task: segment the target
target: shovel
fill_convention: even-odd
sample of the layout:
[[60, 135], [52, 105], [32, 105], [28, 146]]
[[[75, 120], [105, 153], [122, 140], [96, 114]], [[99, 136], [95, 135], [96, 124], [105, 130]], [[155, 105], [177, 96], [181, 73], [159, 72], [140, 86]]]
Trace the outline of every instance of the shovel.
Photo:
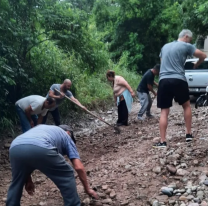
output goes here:
[[[66, 98], [75, 104], [79, 107], [86, 111], [87, 113], [93, 116], [103, 122], [111, 127], [113, 127], [115, 131], [115, 133], [120, 134], [120, 129], [116, 126], [114, 126], [105, 121], [99, 117], [95, 115], [91, 112], [85, 108], [82, 107], [69, 98], [68, 96], [64, 95], [65, 97]], [[61, 94], [61, 92], [59, 90], [55, 89], [55, 90]]]

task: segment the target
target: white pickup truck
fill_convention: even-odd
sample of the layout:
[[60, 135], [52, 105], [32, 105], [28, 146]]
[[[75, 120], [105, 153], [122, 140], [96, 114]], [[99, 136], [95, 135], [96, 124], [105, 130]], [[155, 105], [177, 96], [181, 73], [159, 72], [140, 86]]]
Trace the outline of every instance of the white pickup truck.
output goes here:
[[206, 92], [206, 88], [208, 85], [208, 58], [206, 58], [202, 64], [196, 69], [193, 69], [193, 65], [199, 60], [197, 59], [187, 59], [185, 65], [184, 64], [185, 74], [188, 84], [189, 88], [189, 94], [191, 95], [198, 96]]

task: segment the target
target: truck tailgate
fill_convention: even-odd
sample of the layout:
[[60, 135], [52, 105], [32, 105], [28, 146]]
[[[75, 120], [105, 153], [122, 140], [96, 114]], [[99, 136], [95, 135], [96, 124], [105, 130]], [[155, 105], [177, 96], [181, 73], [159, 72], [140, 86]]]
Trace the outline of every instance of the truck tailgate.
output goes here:
[[201, 70], [198, 69], [194, 70], [187, 70], [186, 69], [185, 74], [189, 87], [204, 87], [208, 86], [208, 69], [205, 69]]

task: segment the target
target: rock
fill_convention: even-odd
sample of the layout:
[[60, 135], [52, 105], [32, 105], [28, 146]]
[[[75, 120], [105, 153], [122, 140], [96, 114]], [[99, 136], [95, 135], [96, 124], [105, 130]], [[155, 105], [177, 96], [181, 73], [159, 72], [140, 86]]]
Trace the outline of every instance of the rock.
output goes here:
[[173, 204], [177, 201], [173, 199], [174, 200], [169, 200], [168, 203], [172, 205]]
[[197, 166], [199, 163], [199, 161], [198, 160], [194, 160], [193, 163], [193, 165]]
[[168, 196], [166, 195], [162, 195], [154, 197], [160, 202], [162, 202], [166, 203], [168, 200]]
[[192, 192], [190, 188], [186, 190], [187, 195], [188, 194], [192, 194], [190, 193]]
[[199, 198], [198, 197], [193, 199], [195, 203], [200, 203], [201, 202]]
[[131, 165], [125, 165], [125, 169], [129, 170], [131, 167]]
[[122, 202], [121, 205], [122, 206], [128, 205], [130, 203], [128, 202], [130, 201], [126, 200]]
[[170, 198], [173, 194], [173, 188], [165, 187], [163, 187], [162, 186], [161, 191], [164, 195], [168, 195]]
[[187, 205], [183, 203], [181, 204], [179, 205], [181, 206], [185, 206]]
[[206, 180], [202, 183], [207, 186], [208, 186], [208, 180]]
[[170, 165], [167, 165], [166, 167], [168, 171], [172, 174], [175, 174], [177, 170], [174, 166]]
[[116, 194], [114, 190], [112, 190], [110, 194], [110, 198], [112, 198], [112, 199], [116, 197]]
[[154, 173], [159, 174], [161, 171], [161, 167], [157, 166], [153, 168], [153, 172], [156, 172]]
[[192, 203], [188, 204], [188, 206], [199, 206], [199, 204], [197, 203]]
[[7, 199], [8, 198], [2, 198], [2, 201], [6, 203]]
[[4, 143], [4, 148], [7, 149], [11, 148], [10, 147], [10, 143], [6, 143], [5, 145]]
[[102, 185], [102, 188], [103, 190], [107, 190], [108, 189], [108, 185]]
[[205, 174], [202, 174], [199, 178], [199, 184], [203, 184], [205, 181], [207, 177]]
[[159, 202], [156, 200], [154, 200], [152, 204], [152, 206], [160, 206]]
[[188, 194], [187, 199], [190, 200], [194, 199], [194, 196], [193, 195], [189, 195]]
[[190, 173], [186, 170], [182, 169], [178, 169], [176, 173], [177, 175], [181, 176], [188, 175]]
[[197, 196], [201, 201], [203, 199], [204, 193], [203, 191], [197, 191]]
[[177, 186], [175, 182], [171, 183], [167, 186], [170, 188], [176, 189]]
[[106, 196], [106, 194], [104, 193], [97, 193], [99, 197], [104, 199]]
[[184, 196], [180, 196], [179, 199], [181, 201], [186, 201], [187, 199], [188, 198]]
[[187, 168], [187, 164], [185, 163], [183, 163], [179, 166], [184, 169]]
[[102, 203], [105, 204], [112, 204], [112, 200], [110, 198], [102, 200]]
[[173, 191], [174, 195], [176, 193], [185, 193], [186, 190], [184, 189], [178, 189]]
[[87, 198], [83, 200], [83, 202], [85, 205], [89, 205], [90, 204], [90, 200], [91, 199]]
[[197, 186], [192, 186], [191, 189], [192, 191], [196, 191], [197, 190]]
[[39, 205], [42, 206], [47, 205], [47, 203], [45, 202], [40, 202]]
[[166, 158], [160, 158], [159, 161], [161, 165], [165, 165], [166, 163]]

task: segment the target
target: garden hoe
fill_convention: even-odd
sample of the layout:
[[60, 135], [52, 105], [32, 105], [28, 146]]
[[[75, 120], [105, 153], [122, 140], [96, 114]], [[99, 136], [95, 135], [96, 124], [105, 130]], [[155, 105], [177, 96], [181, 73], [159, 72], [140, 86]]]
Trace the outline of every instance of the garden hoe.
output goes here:
[[[67, 96], [65, 94], [65, 98], [66, 98], [75, 104], [79, 107], [86, 111], [87, 113], [93, 116], [103, 122], [111, 127], [113, 127], [115, 131], [116, 134], [120, 134], [120, 129], [116, 126], [114, 126], [105, 121], [99, 117], [95, 115], [91, 112], [89, 110], [85, 109], [73, 101]], [[61, 92], [59, 90], [55, 89], [55, 90], [61, 94]]]

